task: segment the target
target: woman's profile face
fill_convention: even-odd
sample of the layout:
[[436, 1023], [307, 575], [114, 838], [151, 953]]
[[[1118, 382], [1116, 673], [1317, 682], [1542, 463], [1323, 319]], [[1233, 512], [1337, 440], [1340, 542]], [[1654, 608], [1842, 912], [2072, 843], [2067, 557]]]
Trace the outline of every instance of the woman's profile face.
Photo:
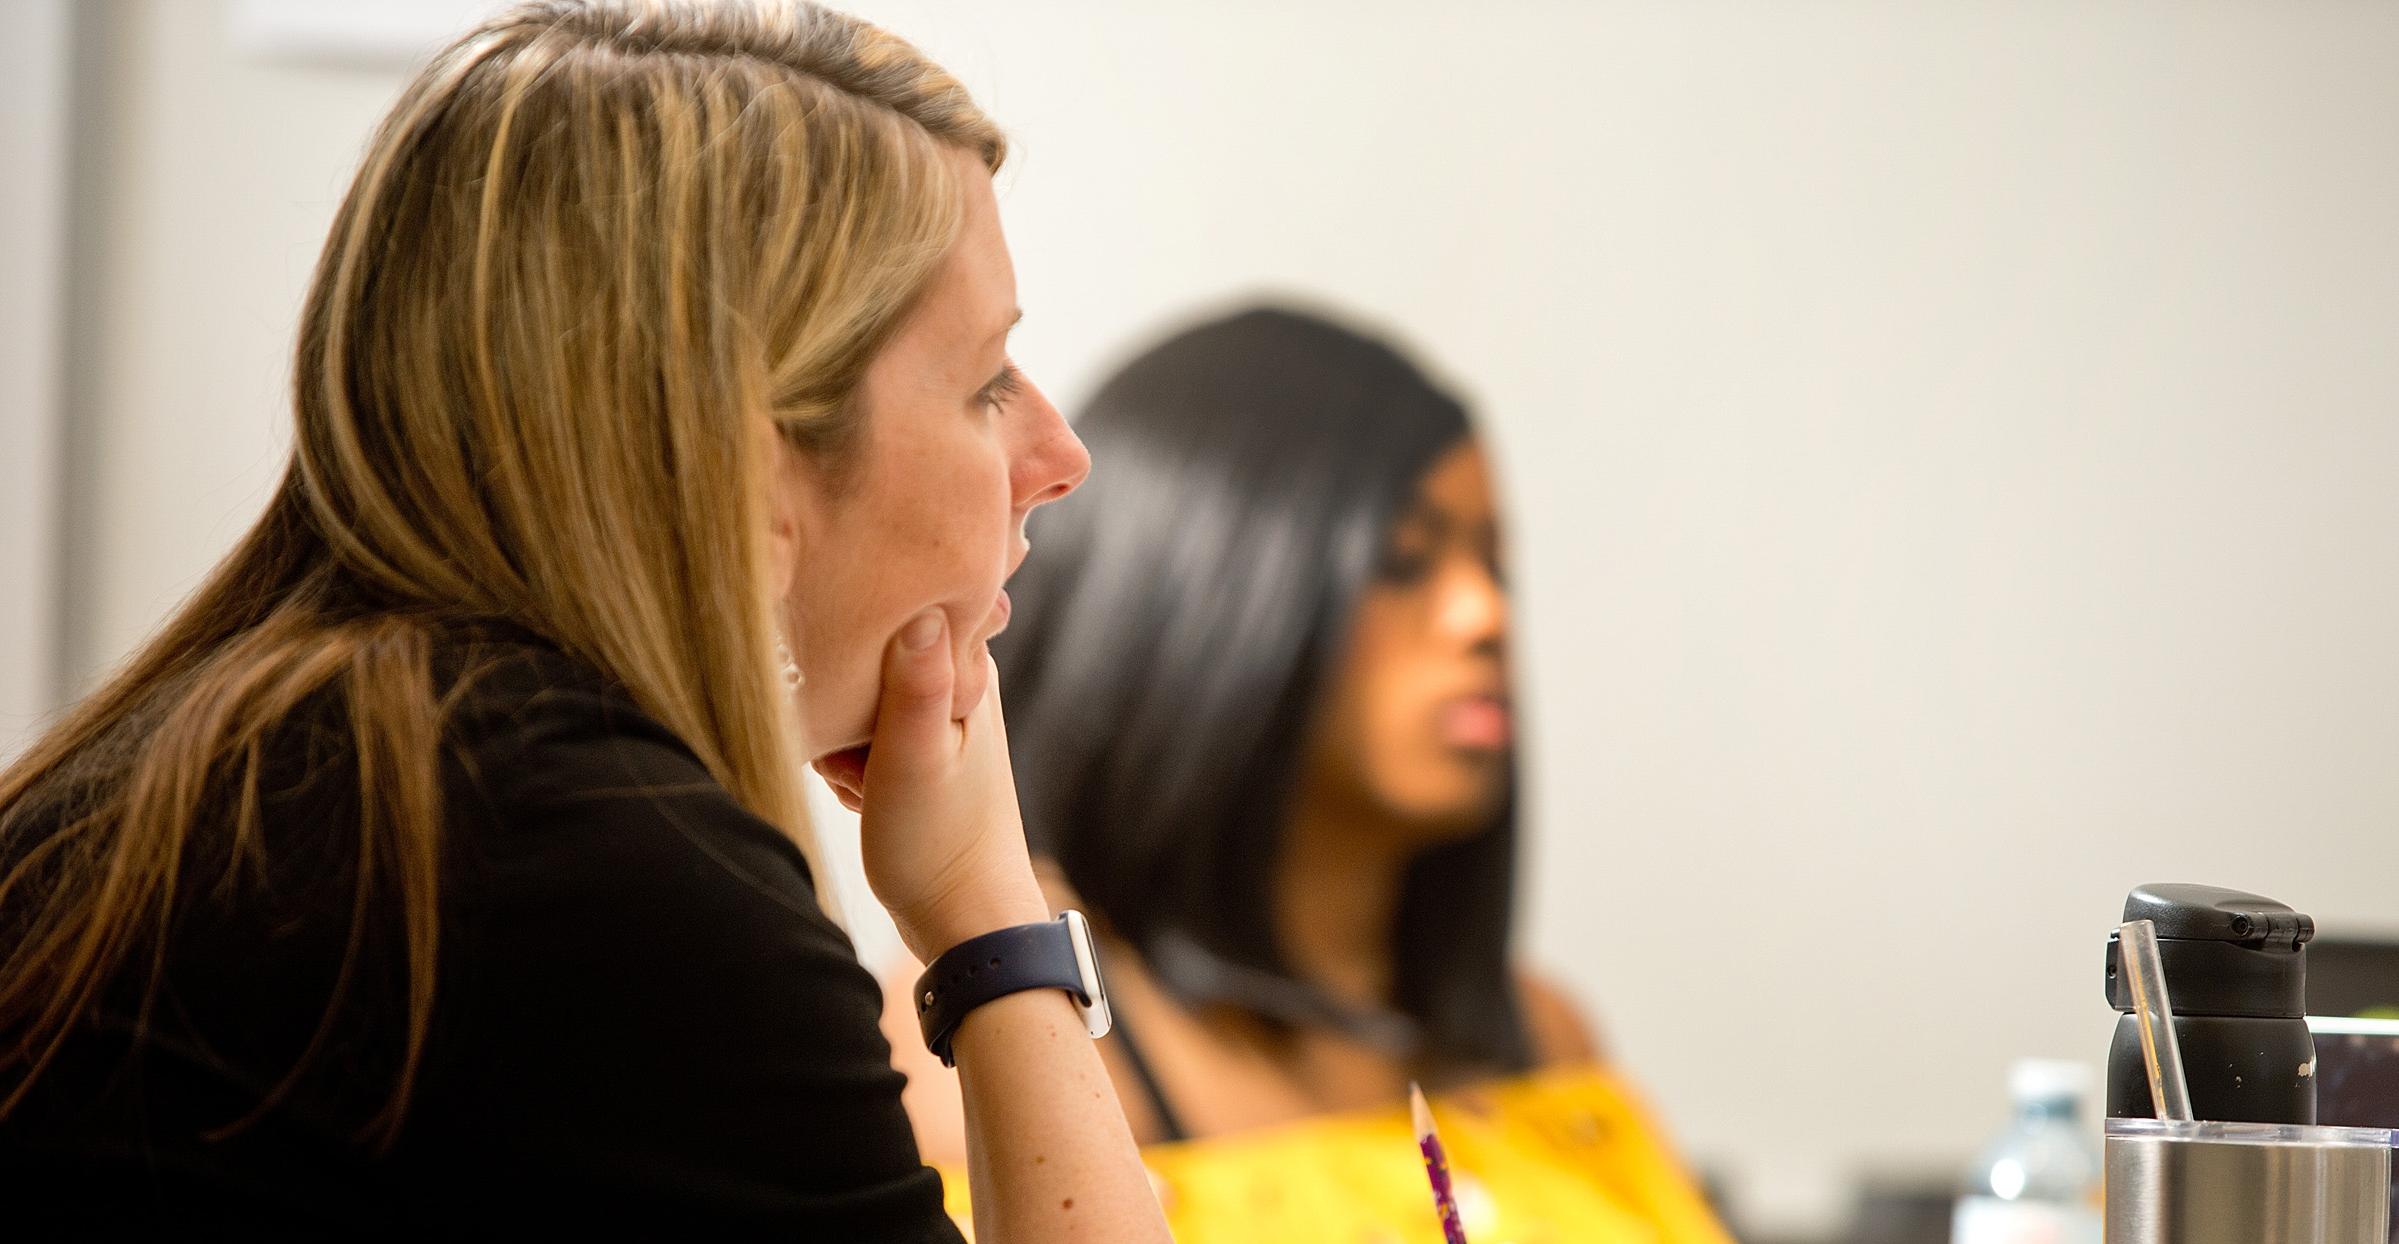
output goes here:
[[1361, 600], [1310, 748], [1311, 780], [1341, 789], [1429, 840], [1481, 830], [1497, 814], [1509, 790], [1513, 733], [1507, 674], [1507, 606], [1501, 576], [1497, 514], [1483, 450], [1469, 439], [1436, 458], [1387, 535], [1381, 563]]
[[954, 713], [961, 718], [985, 693], [990, 675], [985, 644], [1009, 619], [1003, 585], [1027, 553], [1023, 522], [1032, 509], [1069, 493], [1088, 473], [1089, 457], [1056, 408], [1008, 362], [1007, 335], [1018, 315], [1015, 281], [989, 174], [968, 152], [956, 155], [965, 202], [962, 232], [919, 303], [864, 374], [860, 433], [835, 462], [818, 463], [797, 452], [787, 457], [779, 509], [790, 526], [791, 587], [784, 599], [785, 630], [805, 681], [800, 693], [810, 759], [868, 742], [876, 715], [883, 655], [898, 630], [927, 609], [945, 614], [956, 675]]

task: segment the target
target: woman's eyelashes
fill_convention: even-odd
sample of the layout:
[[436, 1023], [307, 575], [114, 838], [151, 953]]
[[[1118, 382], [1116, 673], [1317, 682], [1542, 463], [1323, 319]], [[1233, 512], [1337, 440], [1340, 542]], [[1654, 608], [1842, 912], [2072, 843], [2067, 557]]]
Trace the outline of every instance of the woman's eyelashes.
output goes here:
[[1408, 586], [1422, 581], [1433, 567], [1439, 548], [1420, 534], [1401, 534], [1389, 543], [1376, 570], [1376, 576], [1381, 582], [1396, 586]]
[[1495, 533], [1468, 531], [1437, 516], [1415, 514], [1403, 519], [1395, 528], [1375, 571], [1379, 582], [1393, 586], [1411, 586], [1425, 581], [1449, 556], [1471, 557], [1495, 587], [1505, 587], [1506, 573], [1500, 556]]
[[1397, 586], [1412, 585], [1424, 579], [1442, 555], [1450, 533], [1450, 525], [1443, 516], [1420, 502], [1402, 514], [1392, 527], [1375, 575], [1383, 583]]
[[1003, 364], [1002, 370], [977, 393], [978, 405], [985, 408], [1000, 407], [1023, 390], [1025, 381], [1022, 374], [1011, 361]]

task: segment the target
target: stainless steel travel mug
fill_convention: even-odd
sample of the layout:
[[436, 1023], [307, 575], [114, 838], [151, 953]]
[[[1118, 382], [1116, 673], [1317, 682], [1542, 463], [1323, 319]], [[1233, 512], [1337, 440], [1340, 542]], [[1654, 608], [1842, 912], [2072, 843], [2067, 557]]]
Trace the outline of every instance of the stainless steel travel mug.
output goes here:
[[2389, 1244], [2392, 1132], [2385, 1130], [2298, 1125], [2110, 1118], [2105, 1133], [2105, 1244]]

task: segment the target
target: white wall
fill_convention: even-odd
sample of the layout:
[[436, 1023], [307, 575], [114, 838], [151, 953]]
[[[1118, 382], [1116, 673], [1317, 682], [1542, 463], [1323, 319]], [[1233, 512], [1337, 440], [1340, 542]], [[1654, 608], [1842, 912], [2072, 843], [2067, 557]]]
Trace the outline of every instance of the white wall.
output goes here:
[[0, 46], [0, 171], [0, 275], [0, 764], [34, 731], [57, 697], [57, 561], [62, 463], [61, 334], [67, 242], [70, 26], [66, 0], [22, 0], [10, 10], [10, 36]]
[[71, 366], [84, 396], [70, 481], [84, 518], [68, 535], [69, 673], [80, 686], [132, 648], [253, 520], [277, 476], [288, 444], [284, 387], [301, 292], [357, 153], [402, 75], [262, 64], [234, 54], [222, 3], [181, 0], [88, 0], [84, 15], [106, 42], [94, 150], [93, 201], [77, 203], [79, 226], [89, 234], [74, 279], [91, 289], [87, 322], [72, 325]]
[[[1298, 289], [1348, 302], [1394, 326], [1478, 396], [1512, 487], [1535, 795], [1529, 949], [1580, 993], [1677, 1130], [1769, 1222], [1828, 1222], [1843, 1173], [1867, 1163], [1950, 1164], [1998, 1119], [2004, 1060], [2023, 1052], [2098, 1058], [2108, 1021], [2098, 990], [2099, 944], [2126, 887], [2157, 878], [2238, 883], [2303, 904], [2332, 929], [2397, 926], [2386, 890], [2399, 853], [2399, 230], [2399, 8], [2328, 0], [2078, 5], [2030, 0], [1600, 3], [951, 4], [889, 0], [863, 5], [958, 69], [1017, 139], [1003, 194], [1028, 310], [1019, 357], [1070, 406], [1153, 324], [1248, 290]], [[112, 0], [114, 135], [105, 200], [79, 206], [105, 237], [81, 377], [94, 388], [93, 523], [78, 532], [79, 675], [130, 647], [254, 513], [282, 453], [280, 382], [302, 282], [352, 158], [401, 74], [259, 60], [232, 51], [219, 4]]]

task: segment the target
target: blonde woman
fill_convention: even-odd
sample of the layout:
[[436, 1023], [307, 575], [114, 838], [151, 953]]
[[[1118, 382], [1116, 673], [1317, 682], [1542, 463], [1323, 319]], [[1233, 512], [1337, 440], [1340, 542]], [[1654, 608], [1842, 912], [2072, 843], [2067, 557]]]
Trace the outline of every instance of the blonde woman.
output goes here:
[[[0, 1233], [15, 1238], [136, 1228], [343, 1236], [565, 1227], [832, 1240], [953, 1240], [937, 1177], [918, 1162], [868, 977], [812, 895], [796, 760], [808, 757], [863, 815], [868, 877], [920, 958], [1050, 929], [1023, 843], [986, 641], [1003, 625], [1027, 512], [1075, 488], [1088, 467], [1080, 442], [1005, 357], [1016, 294], [990, 185], [1004, 141], [947, 74], [875, 27], [805, 4], [651, 3], [524, 4], [459, 40], [417, 76], [376, 136], [333, 228], [305, 308], [296, 363], [295, 456], [262, 521], [159, 635], [0, 779]], [[1087, 962], [1076, 979], [995, 990], [933, 981], [930, 1031], [960, 1069], [983, 1240], [1163, 1240], [1165, 1231], [1085, 1024]]]

